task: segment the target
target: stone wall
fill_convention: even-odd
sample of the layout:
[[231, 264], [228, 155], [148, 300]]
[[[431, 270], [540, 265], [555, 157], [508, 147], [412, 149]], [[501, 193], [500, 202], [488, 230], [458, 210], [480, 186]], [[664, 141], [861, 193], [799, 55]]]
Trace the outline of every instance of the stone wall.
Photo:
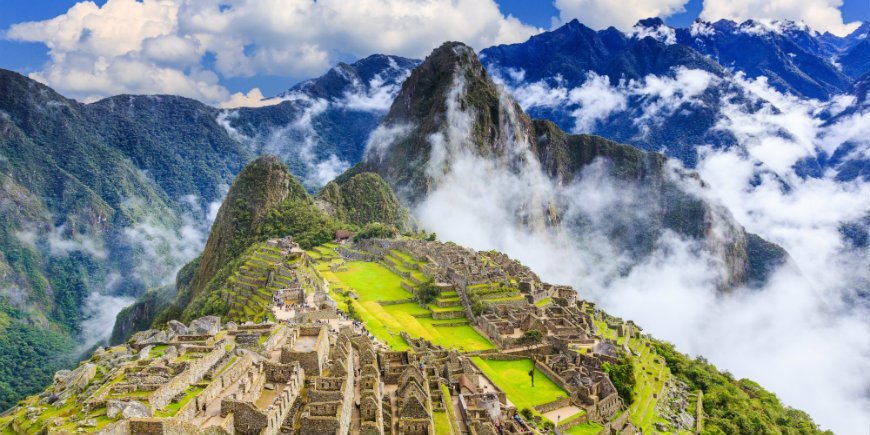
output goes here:
[[198, 395], [176, 414], [176, 418], [183, 419], [192, 419], [202, 406], [211, 402], [219, 397], [221, 392], [241, 378], [253, 365], [253, 359], [251, 355], [247, 353], [235, 361], [215, 379]]
[[[320, 326], [302, 326], [292, 333], [285, 346], [281, 348], [280, 362], [284, 364], [297, 361], [305, 372], [314, 376], [319, 376], [322, 372], [328, 360], [329, 354], [329, 340], [328, 331], [326, 325]], [[313, 350], [309, 351], [298, 351], [293, 349], [294, 344], [296, 343], [300, 336], [311, 336], [316, 334], [317, 340]]]
[[454, 319], [463, 318], [467, 317], [465, 311], [451, 311], [437, 312], [433, 311], [431, 315], [433, 319], [437, 320], [446, 319]]
[[541, 362], [536, 360], [535, 363], [535, 367], [542, 371], [546, 375], [554, 382], [569, 393], [569, 394], [574, 392], [575, 388], [571, 385], [564, 381], [564, 379], [556, 373], [549, 367]]
[[224, 399], [221, 404], [221, 416], [225, 417], [231, 414], [233, 415], [235, 432], [242, 435], [258, 435], [266, 427], [268, 422], [266, 414], [258, 409], [252, 402]]
[[355, 366], [349, 339], [343, 342], [340, 336], [335, 347], [346, 345], [348, 354], [344, 360], [345, 366], [340, 365], [338, 359], [334, 362], [332, 370], [337, 372], [333, 373], [333, 377], [316, 377], [313, 384], [308, 391], [309, 402], [303, 411], [301, 433], [315, 435], [346, 435], [350, 427], [354, 403]]
[[267, 351], [271, 351], [275, 349], [286, 341], [291, 332], [290, 328], [284, 325], [279, 324], [273, 332], [271, 336], [264, 342], [263, 346]]
[[293, 373], [289, 374], [284, 381], [286, 384], [279, 397], [271, 404], [267, 410], [267, 425], [261, 435], [277, 435], [279, 432], [284, 421], [291, 409], [294, 402], [302, 391], [305, 377], [304, 372], [297, 364], [293, 364], [294, 368]]
[[226, 351], [223, 346], [219, 346], [202, 358], [191, 363], [185, 371], [175, 377], [170, 381], [159, 388], [149, 397], [149, 402], [151, 406], [152, 410], [162, 410], [175, 397], [186, 390], [189, 386], [201, 380], [207, 371], [225, 355]]
[[329, 308], [325, 308], [327, 309], [322, 309], [304, 312], [301, 316], [301, 320], [304, 322], [311, 322], [321, 320], [325, 320], [338, 318], [338, 316], [335, 309]]
[[585, 413], [577, 417], [561, 422], [558, 427], [560, 430], [564, 431], [578, 425], [587, 423], [589, 421], [588, 417], [589, 416]]
[[535, 408], [538, 412], [545, 413], [558, 409], [572, 405], [571, 399], [569, 397], [565, 397], [554, 401], [539, 405], [535, 406]]
[[342, 257], [348, 260], [352, 261], [356, 261], [377, 262], [380, 258], [376, 255], [372, 253], [368, 252], [351, 249], [343, 246], [339, 246], [336, 250]]
[[527, 357], [519, 355], [512, 354], [498, 353], [488, 354], [482, 359], [489, 360], [510, 361], [528, 359]]

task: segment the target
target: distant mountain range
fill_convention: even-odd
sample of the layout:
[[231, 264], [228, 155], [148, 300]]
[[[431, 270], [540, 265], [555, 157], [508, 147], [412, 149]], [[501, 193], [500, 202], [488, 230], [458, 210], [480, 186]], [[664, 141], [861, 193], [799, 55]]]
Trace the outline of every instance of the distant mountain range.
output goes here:
[[[865, 39], [870, 25], [865, 24], [847, 37], [816, 33], [798, 22], [696, 22], [687, 28], [671, 28], [658, 19], [641, 20], [628, 34], [612, 28], [596, 32], [575, 20], [555, 30], [534, 36], [524, 43], [491, 47], [480, 51], [484, 63], [511, 91], [531, 115], [552, 120], [567, 131], [597, 134], [653, 151], [661, 151], [693, 168], [697, 161], [698, 146], [731, 147], [739, 142], [732, 132], [720, 127], [728, 109], [752, 113], [766, 110], [783, 111], [758, 91], [757, 85], [769, 86], [773, 90], [821, 106], [837, 97], [859, 98], [857, 85], [870, 70], [870, 58]], [[829, 168], [840, 172], [841, 180], [868, 175], [863, 161], [846, 162], [832, 157], [837, 151], [818, 149], [811, 160], [817, 168], [804, 174], [819, 175]], [[841, 109], [825, 108], [818, 113], [821, 118], [836, 116], [827, 112]]]

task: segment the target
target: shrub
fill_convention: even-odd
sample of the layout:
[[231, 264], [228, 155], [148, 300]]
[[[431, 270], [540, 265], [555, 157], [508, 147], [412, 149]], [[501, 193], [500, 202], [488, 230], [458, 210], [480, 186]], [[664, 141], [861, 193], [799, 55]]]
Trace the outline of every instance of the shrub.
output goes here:
[[426, 305], [431, 303], [436, 300], [440, 292], [438, 288], [431, 281], [423, 284], [418, 287], [415, 291], [415, 299], [418, 303], [422, 305]]
[[361, 231], [355, 235], [355, 240], [361, 240], [375, 238], [395, 238], [399, 233], [398, 229], [392, 225], [388, 225], [378, 222], [373, 222], [365, 225]]
[[618, 361], [613, 364], [606, 362], [602, 364], [603, 371], [608, 374], [613, 384], [626, 406], [630, 405], [633, 401], [633, 397], [632, 392], [635, 385], [634, 366], [631, 357], [625, 352], [619, 352]]

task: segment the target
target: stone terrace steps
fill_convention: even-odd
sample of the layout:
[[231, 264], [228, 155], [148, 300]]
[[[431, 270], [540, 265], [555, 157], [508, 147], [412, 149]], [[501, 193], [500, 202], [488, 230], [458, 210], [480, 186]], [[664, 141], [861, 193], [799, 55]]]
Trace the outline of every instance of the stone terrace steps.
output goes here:
[[[268, 314], [268, 307], [271, 302], [274, 291], [292, 286], [295, 279], [290, 274], [290, 267], [283, 263], [287, 260], [280, 249], [266, 245], [260, 247], [252, 253], [227, 281], [232, 284], [222, 290], [222, 298], [227, 304], [228, 310], [227, 317], [232, 320], [241, 321], [249, 320], [258, 321]], [[266, 287], [269, 270], [274, 270], [272, 286]]]

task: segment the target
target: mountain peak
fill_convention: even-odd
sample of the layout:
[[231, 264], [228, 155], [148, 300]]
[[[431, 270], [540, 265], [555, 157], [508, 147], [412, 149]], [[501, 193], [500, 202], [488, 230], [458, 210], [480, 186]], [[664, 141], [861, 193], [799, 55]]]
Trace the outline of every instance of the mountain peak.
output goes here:
[[666, 25], [664, 21], [660, 18], [656, 17], [652, 17], [648, 18], [642, 19], [636, 23], [635, 27], [642, 27], [655, 28]]
[[307, 198], [307, 193], [304, 188], [289, 172], [286, 165], [275, 155], [263, 155], [249, 163], [237, 176], [219, 210], [211, 229], [198, 269], [193, 277], [189, 295], [194, 296], [201, 292], [221, 267], [252, 243], [255, 237], [254, 230], [273, 206], [289, 198]]
[[501, 93], [472, 48], [460, 42], [446, 42], [436, 49], [413, 71], [402, 87], [382, 125], [373, 134], [361, 169], [379, 173], [387, 182], [396, 187], [400, 196], [412, 204], [433, 188], [437, 174], [446, 169], [436, 161], [434, 149], [446, 149], [448, 153], [466, 153], [470, 155], [502, 155], [511, 145], [509, 137], [528, 136], [531, 122], [512, 98]]
[[464, 43], [449, 41], [435, 49], [411, 74], [402, 87], [385, 120], [389, 124], [408, 122], [419, 124], [424, 119], [446, 110], [445, 101], [447, 93], [459, 76], [458, 72], [462, 71], [465, 80], [478, 81], [494, 91], [495, 87], [473, 49]]

